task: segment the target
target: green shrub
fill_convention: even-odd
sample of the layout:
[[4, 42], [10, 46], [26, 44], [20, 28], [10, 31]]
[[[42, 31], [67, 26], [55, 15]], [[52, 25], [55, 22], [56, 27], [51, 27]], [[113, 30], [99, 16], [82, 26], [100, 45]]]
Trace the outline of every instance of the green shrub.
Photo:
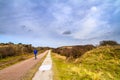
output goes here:
[[100, 42], [100, 46], [113, 45], [117, 45], [119, 44], [115, 41], [110, 40], [106, 41], [102, 41]]

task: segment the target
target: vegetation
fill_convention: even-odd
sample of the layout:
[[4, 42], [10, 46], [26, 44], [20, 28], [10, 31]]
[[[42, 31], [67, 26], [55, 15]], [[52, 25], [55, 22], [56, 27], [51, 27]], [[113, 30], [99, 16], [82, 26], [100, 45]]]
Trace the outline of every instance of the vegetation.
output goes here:
[[95, 76], [90, 75], [88, 76], [91, 76], [92, 79], [103, 80], [119, 80], [120, 78], [120, 46], [101, 46], [103, 47], [99, 47], [93, 50], [88, 52], [76, 61], [78, 63], [80, 63], [81, 67], [85, 68], [86, 70], [87, 71], [88, 71]]
[[64, 56], [59, 55], [54, 53], [52, 53], [53, 66], [53, 70], [54, 74], [53, 72], [54, 76], [53, 74], [53, 80], [83, 80], [81, 79], [80, 78], [80, 77], [78, 73], [73, 71], [74, 67], [77, 72], [77, 69], [75, 67], [77, 67], [78, 68], [76, 64], [69, 62], [65, 61], [66, 59], [66, 57]]
[[[100, 46], [83, 54], [83, 55], [78, 58], [77, 58], [74, 60], [69, 62], [68, 60], [67, 62], [65, 58], [61, 58], [61, 56], [57, 54], [53, 54], [52, 56], [54, 67], [53, 71], [54, 70], [55, 72], [54, 77], [55, 79], [53, 80], [119, 80], [120, 78], [120, 47], [119, 45], [116, 45], [112, 46]], [[57, 78], [59, 79], [56, 79]]]
[[37, 49], [37, 50], [42, 52], [51, 48], [47, 47], [34, 47], [30, 44], [23, 44], [21, 43], [15, 44], [11, 42], [7, 43], [0, 43], [0, 59], [7, 58], [5, 57], [16, 56], [22, 55], [26, 54], [24, 55], [33, 53], [33, 49]]
[[14, 44], [10, 42], [8, 43], [1, 43], [0, 46], [0, 59], [5, 58], [11, 56], [16, 56], [24, 54], [27, 54], [30, 53], [28, 54], [32, 53], [33, 49], [32, 45], [30, 44], [31, 45], [21, 44]]
[[107, 41], [102, 41], [100, 42], [100, 46], [113, 45], [120, 45], [115, 41], [109, 40]]
[[86, 52], [93, 49], [94, 48], [96, 48], [92, 45], [81, 45], [77, 46], [72, 46], [66, 47], [62, 47], [55, 49], [53, 49], [53, 52], [57, 53], [61, 55], [66, 56], [67, 59], [77, 58], [81, 56]]

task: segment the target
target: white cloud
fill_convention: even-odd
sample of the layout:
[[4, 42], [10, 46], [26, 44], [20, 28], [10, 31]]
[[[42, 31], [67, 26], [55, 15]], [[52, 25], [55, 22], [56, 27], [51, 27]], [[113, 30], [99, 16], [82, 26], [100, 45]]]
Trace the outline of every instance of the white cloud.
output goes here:
[[97, 7], [95, 6], [94, 6], [90, 9], [94, 12], [98, 11], [97, 10]]
[[[86, 39], [98, 36], [99, 35], [103, 35], [104, 33], [99, 33], [102, 32], [102, 29], [108, 28], [106, 27], [110, 25], [107, 23], [107, 21], [102, 20], [101, 17], [104, 17], [100, 14], [103, 12], [100, 8], [99, 10], [99, 5], [98, 7], [94, 6], [91, 7], [91, 8], [87, 10], [87, 13], [84, 17], [84, 18], [79, 21], [78, 20], [77, 27], [78, 25], [78, 30], [73, 34], [72, 35], [73, 38], [78, 39]], [[99, 30], [101, 31], [96, 31]], [[107, 31], [106, 29], [105, 33], [106, 31]]]
[[[0, 13], [0, 19], [1, 23], [0, 24], [1, 28], [0, 29], [1, 33], [3, 31], [9, 32], [6, 34], [11, 34], [12, 31], [12, 35], [20, 35], [24, 37], [24, 38], [29, 37], [29, 40], [32, 40], [32, 38], [35, 38], [34, 41], [38, 41], [44, 42], [42, 45], [46, 44], [47, 46], [46, 40], [48, 40], [47, 42], [51, 41], [51, 44], [55, 43], [55, 45], [61, 45], [66, 44], [66, 45], [72, 43], [70, 44], [80, 43], [80, 40], [85, 40], [89, 42], [89, 39], [95, 39], [97, 42], [97, 39], [103, 39], [105, 35], [106, 36], [113, 34], [113, 33], [109, 34], [105, 34], [112, 31], [112, 28], [114, 33], [117, 28], [116, 25], [118, 26], [117, 24], [114, 26], [112, 26], [113, 24], [114, 23], [109, 20], [111, 19], [118, 23], [119, 21], [118, 17], [120, 12], [120, 6], [119, 8], [120, 2], [120, 0], [113, 1], [111, 0], [104, 0], [106, 1], [98, 0], [69, 0], [67, 1], [63, 0], [57, 1], [59, 0], [54, 1], [38, 0], [23, 0], [25, 1], [17, 0], [11, 0], [11, 3], [13, 3], [13, 5], [8, 3], [10, 5], [8, 6], [3, 6], [6, 8], [0, 9], [2, 13]], [[63, 33], [67, 31], [70, 32], [69, 36], [63, 36]], [[24, 25], [27, 27], [24, 29], [23, 29], [19, 26], [21, 26]], [[32, 30], [32, 32], [27, 33], [28, 30]], [[59, 41], [61, 42], [58, 44], [57, 43]], [[120, 31], [118, 30], [116, 31], [118, 31], [116, 34]], [[65, 41], [66, 39], [66, 43]]]
[[93, 31], [94, 31], [97, 26], [98, 22], [96, 19], [90, 18], [89, 19], [85, 19], [80, 22], [81, 24], [80, 28], [81, 27], [83, 27], [74, 34], [73, 35], [74, 38], [80, 39], [84, 39], [89, 36], [89, 34]]
[[65, 3], [56, 3], [54, 4], [50, 7], [50, 11], [54, 18], [54, 22], [53, 20], [49, 26], [50, 28], [54, 28], [54, 32], [58, 33], [58, 34], [62, 35], [63, 32], [67, 30], [69, 30], [70, 26], [66, 26], [70, 23], [67, 23], [72, 20], [72, 16], [71, 16], [73, 11], [71, 6]]
[[71, 6], [63, 4], [62, 2], [62, 4], [58, 3], [54, 4], [51, 8], [51, 11], [53, 15], [56, 19], [56, 20], [61, 22], [61, 21], [65, 22], [65, 20], [69, 18], [71, 13], [72, 13], [72, 9]]

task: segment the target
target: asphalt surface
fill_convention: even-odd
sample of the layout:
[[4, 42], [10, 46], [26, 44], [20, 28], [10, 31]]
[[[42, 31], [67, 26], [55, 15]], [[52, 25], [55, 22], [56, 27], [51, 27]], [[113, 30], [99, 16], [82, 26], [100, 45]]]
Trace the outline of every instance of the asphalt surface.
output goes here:
[[22, 77], [33, 67], [41, 60], [43, 56], [46, 56], [44, 55], [48, 53], [48, 51], [45, 51], [45, 52], [37, 56], [37, 58], [35, 61], [34, 57], [26, 60], [13, 65], [9, 67], [5, 68], [1, 70], [0, 71], [0, 80], [21, 80]]

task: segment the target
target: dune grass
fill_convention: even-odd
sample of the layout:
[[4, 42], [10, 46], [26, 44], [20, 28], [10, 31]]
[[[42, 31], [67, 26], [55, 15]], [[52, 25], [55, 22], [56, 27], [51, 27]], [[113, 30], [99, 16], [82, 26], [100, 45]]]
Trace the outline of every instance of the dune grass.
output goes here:
[[53, 66], [53, 70], [54, 74], [53, 73], [54, 77], [53, 75], [53, 80], [79, 80], [79, 74], [77, 74], [77, 73], [72, 71], [71, 69], [76, 66], [76, 65], [65, 61], [65, 57], [63, 56], [57, 55], [59, 54], [52, 53]]
[[90, 77], [95, 80], [97, 79], [98, 80], [119, 80], [120, 78], [120, 46], [101, 46], [103, 47], [99, 47], [95, 49], [88, 52], [80, 58], [79, 57], [78, 63], [80, 63], [81, 67], [88, 69], [84, 71], [88, 71], [94, 73], [94, 75]]
[[103, 47], [99, 47], [90, 51], [86, 53], [75, 61], [68, 62], [65, 58], [60, 58], [64, 56], [61, 56], [53, 53], [52, 55], [53, 63], [54, 69], [53, 67], [54, 73], [54, 80], [119, 80], [120, 78], [120, 46], [101, 46]]

